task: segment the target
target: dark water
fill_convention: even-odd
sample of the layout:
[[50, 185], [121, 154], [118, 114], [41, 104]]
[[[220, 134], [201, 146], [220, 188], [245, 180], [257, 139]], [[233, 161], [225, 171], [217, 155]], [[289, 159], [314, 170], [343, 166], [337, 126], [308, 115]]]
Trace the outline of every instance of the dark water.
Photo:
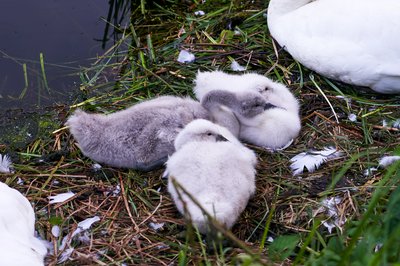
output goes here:
[[[37, 106], [49, 105], [58, 102], [67, 101], [72, 92], [78, 88], [80, 83], [78, 72], [81, 67], [89, 66], [95, 56], [103, 54], [102, 41], [106, 24], [104, 19], [107, 15], [109, 8], [109, 1], [103, 0], [0, 0], [0, 111], [12, 108], [22, 108], [27, 109]], [[46, 84], [40, 62], [40, 53], [42, 53], [47, 84]], [[27, 82], [26, 84], [23, 64], [26, 64]], [[18, 99], [23, 95], [22, 99]]]

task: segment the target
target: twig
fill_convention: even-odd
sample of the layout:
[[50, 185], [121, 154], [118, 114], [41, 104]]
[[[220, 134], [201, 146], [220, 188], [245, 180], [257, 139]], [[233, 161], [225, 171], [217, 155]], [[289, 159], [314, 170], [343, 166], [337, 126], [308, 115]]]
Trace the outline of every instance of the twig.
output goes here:
[[338, 124], [339, 122], [339, 120], [337, 115], [332, 105], [327, 97], [320, 87], [315, 81], [314, 77], [311, 73], [310, 76], [310, 78], [313, 83], [318, 90], [325, 99], [328, 104], [330, 107], [332, 111], [337, 122]]
[[139, 228], [134, 219], [130, 210], [129, 205], [127, 200], [124, 186], [121, 173], [118, 173], [120, 183], [121, 191], [122, 196], [124, 201], [125, 207], [137, 233], [141, 232], [140, 231]]

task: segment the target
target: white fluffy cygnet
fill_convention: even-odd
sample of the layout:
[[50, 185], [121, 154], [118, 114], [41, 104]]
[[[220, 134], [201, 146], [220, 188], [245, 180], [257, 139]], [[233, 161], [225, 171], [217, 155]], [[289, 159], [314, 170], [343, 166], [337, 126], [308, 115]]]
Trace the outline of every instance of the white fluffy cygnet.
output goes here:
[[[214, 90], [225, 90], [240, 95], [244, 95], [254, 92], [260, 93], [268, 103], [278, 108], [269, 108], [255, 119], [248, 119], [245, 117], [240, 118], [236, 116], [239, 121], [240, 128], [239, 131], [239, 138], [247, 142], [262, 147], [272, 149], [279, 149], [285, 146], [293, 140], [299, 134], [301, 127], [299, 112], [299, 105], [297, 100], [286, 86], [273, 81], [262, 75], [254, 73], [250, 73], [239, 75], [229, 74], [220, 71], [200, 72], [196, 75], [194, 91], [198, 100], [202, 100], [205, 95]], [[216, 113], [221, 117], [225, 115], [232, 116], [232, 110], [224, 105], [219, 105], [219, 110], [213, 105], [213, 110], [209, 110], [214, 117]]]
[[0, 265], [15, 266], [27, 265], [32, 266], [40, 266], [44, 265], [44, 258], [47, 252], [46, 247], [42, 241], [34, 237], [34, 233], [35, 217], [33, 209], [29, 202], [21, 193], [5, 184], [0, 181]]
[[201, 233], [209, 233], [209, 227], [208, 219], [201, 210], [183, 191], [178, 188], [179, 194], [171, 180], [175, 180], [179, 184], [199, 202], [201, 206], [221, 224], [230, 229], [245, 208], [249, 199], [255, 191], [255, 173], [256, 157], [254, 152], [244, 146], [225, 128], [203, 119], [199, 119], [190, 123], [180, 132], [175, 141], [176, 152], [168, 159], [166, 172], [169, 178], [168, 189], [179, 211], [192, 221]]
[[183, 127], [193, 120], [198, 118], [209, 119], [209, 112], [200, 105], [200, 103], [189, 98], [184, 98], [169, 96], [163, 96], [158, 98], [139, 103], [125, 110], [106, 115], [98, 114], [91, 114], [78, 110], [69, 118], [66, 124], [69, 128], [84, 155], [98, 162], [117, 167], [131, 168], [144, 171], [148, 171], [162, 166], [170, 155], [174, 152], [174, 141], [176, 136]]

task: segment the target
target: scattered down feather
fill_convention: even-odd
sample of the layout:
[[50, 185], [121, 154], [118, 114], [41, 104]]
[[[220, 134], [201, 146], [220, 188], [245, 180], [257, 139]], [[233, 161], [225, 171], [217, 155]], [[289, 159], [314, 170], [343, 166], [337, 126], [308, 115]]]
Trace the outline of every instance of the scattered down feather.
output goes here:
[[12, 163], [10, 157], [7, 155], [1, 155], [0, 153], [0, 173], [11, 173], [12, 171]]
[[320, 167], [321, 164], [329, 160], [340, 157], [342, 153], [338, 151], [333, 147], [325, 147], [323, 151], [318, 151], [312, 150], [307, 152], [303, 152], [295, 156], [290, 160], [292, 163], [290, 166], [293, 172], [293, 175], [297, 175], [302, 174], [305, 167], [309, 172], [313, 172]]
[[385, 168], [386, 167], [400, 160], [400, 156], [385, 156], [381, 158], [380, 157], [379, 163], [379, 167]]
[[178, 56], [178, 57], [177, 61], [181, 63], [190, 63], [194, 61], [195, 60], [195, 56], [194, 54], [189, 52], [185, 50], [181, 50]]
[[322, 211], [321, 209], [327, 213], [328, 217], [326, 220], [322, 222], [322, 225], [326, 227], [329, 233], [332, 233], [333, 228], [337, 228], [341, 231], [342, 231], [342, 227], [344, 224], [346, 220], [346, 218], [342, 217], [340, 217], [339, 211], [337, 206], [342, 202], [342, 198], [340, 197], [332, 197], [324, 199], [321, 203], [322, 207], [322, 208], [318, 209], [316, 213]]
[[75, 195], [75, 193], [71, 192], [65, 192], [67, 193], [56, 194], [58, 195], [50, 196], [48, 197], [49, 201], [49, 204], [54, 204], [63, 202], [69, 199]]
[[[58, 263], [61, 263], [67, 261], [73, 253], [74, 249], [71, 245], [71, 241], [76, 238], [78, 238], [81, 242], [88, 242], [88, 237], [85, 238], [85, 234], [87, 234], [87, 230], [89, 230], [93, 223], [98, 222], [101, 218], [97, 216], [93, 216], [95, 217], [88, 218], [82, 221], [77, 224], [77, 228], [70, 234], [67, 235], [62, 239], [61, 244], [58, 251], [62, 251], [58, 259]], [[84, 235], [81, 237], [82, 233]], [[86, 241], [81, 240], [86, 239]]]

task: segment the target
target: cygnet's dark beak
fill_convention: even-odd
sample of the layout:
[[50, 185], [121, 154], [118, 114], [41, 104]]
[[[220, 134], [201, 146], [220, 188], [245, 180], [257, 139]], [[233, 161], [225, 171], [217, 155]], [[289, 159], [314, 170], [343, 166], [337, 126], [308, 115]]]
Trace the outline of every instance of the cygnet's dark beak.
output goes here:
[[218, 142], [219, 141], [228, 141], [228, 139], [227, 139], [221, 135], [218, 134], [216, 137], [216, 141]]
[[271, 108], [276, 108], [278, 107], [270, 103], [266, 103], [264, 106], [264, 110], [273, 109]]

